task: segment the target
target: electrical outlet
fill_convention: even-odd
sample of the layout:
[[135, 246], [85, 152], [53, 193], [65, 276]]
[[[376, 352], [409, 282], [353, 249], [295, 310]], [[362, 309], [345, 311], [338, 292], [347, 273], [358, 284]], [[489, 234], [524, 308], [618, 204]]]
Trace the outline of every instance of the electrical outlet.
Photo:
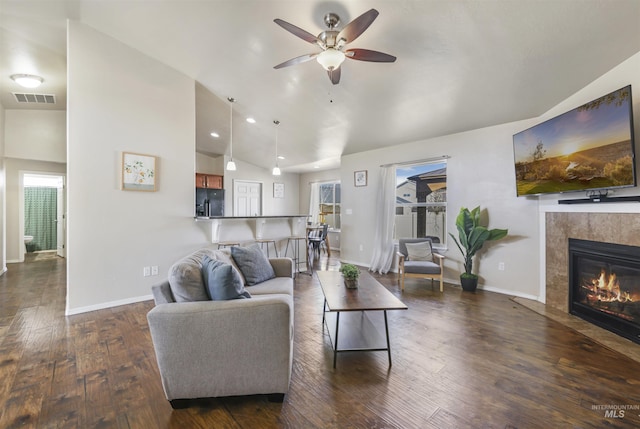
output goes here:
[[150, 276], [150, 267], [144, 267], [143, 270], [143, 276], [145, 277]]
[[503, 271], [505, 270], [505, 263], [503, 262], [499, 262], [498, 266], [498, 270]]
[[151, 269], [151, 275], [154, 276], [158, 275], [158, 266], [152, 266]]

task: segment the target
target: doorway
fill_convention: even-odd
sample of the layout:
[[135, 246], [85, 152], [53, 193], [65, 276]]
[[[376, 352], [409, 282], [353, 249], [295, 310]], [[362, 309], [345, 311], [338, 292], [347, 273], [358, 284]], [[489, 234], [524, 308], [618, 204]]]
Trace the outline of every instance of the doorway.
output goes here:
[[22, 260], [26, 253], [41, 252], [54, 253], [58, 256], [65, 257], [65, 239], [66, 235], [65, 206], [65, 176], [58, 173], [41, 173], [21, 172], [20, 177], [21, 186], [20, 187], [21, 211], [19, 215], [20, 231], [19, 237]]
[[233, 206], [234, 208], [233, 216], [245, 217], [252, 216], [262, 216], [262, 183], [249, 181], [234, 180]]

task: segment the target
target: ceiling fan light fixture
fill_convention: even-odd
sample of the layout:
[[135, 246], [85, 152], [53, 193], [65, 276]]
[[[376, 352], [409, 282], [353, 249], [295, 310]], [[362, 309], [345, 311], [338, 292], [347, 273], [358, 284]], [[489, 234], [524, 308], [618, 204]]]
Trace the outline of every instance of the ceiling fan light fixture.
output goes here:
[[11, 79], [21, 86], [27, 88], [35, 88], [39, 86], [43, 83], [43, 78], [39, 76], [26, 74], [15, 74], [10, 76]]
[[317, 61], [325, 70], [330, 71], [338, 68], [342, 63], [345, 59], [345, 55], [342, 51], [332, 48], [327, 48], [326, 50], [320, 53], [317, 57]]

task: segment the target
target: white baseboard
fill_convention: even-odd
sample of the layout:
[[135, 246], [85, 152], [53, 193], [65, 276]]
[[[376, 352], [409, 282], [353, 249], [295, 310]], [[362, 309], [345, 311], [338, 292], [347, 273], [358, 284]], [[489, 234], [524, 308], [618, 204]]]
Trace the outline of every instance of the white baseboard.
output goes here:
[[89, 306], [75, 308], [71, 309], [67, 308], [64, 315], [69, 316], [99, 310], [109, 308], [130, 304], [149, 300], [153, 300], [153, 295], [147, 295], [145, 296], [133, 297], [131, 298], [120, 300], [97, 304]]

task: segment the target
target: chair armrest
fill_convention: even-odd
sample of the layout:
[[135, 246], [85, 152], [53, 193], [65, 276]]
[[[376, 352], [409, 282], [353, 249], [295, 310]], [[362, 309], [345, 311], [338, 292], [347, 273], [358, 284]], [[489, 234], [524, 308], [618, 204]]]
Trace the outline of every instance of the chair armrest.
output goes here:
[[[292, 360], [293, 318], [293, 296], [275, 294], [227, 301], [208, 301], [160, 304], [146, 314], [167, 400], [173, 399], [283, 392], [287, 391], [291, 365], [285, 363]], [[265, 383], [264, 392], [260, 392], [262, 379]]]
[[288, 277], [293, 278], [294, 273], [293, 260], [290, 258], [283, 257], [281, 258], [270, 258], [269, 260], [274, 270], [276, 277]]
[[442, 270], [443, 267], [445, 256], [434, 252], [432, 254], [435, 259], [434, 258], [434, 262], [439, 263], [439, 264]]

